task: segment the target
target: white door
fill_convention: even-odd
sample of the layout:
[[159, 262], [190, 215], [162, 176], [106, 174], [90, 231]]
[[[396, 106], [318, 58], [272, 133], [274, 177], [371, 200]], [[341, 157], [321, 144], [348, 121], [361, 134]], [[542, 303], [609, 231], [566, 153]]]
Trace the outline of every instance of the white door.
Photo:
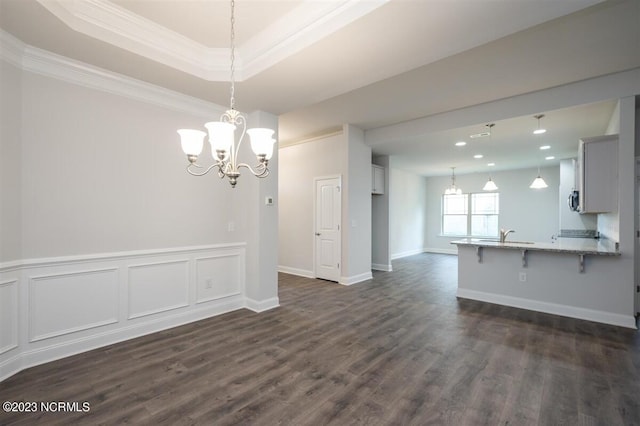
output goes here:
[[341, 242], [340, 224], [341, 220], [341, 180], [339, 176], [330, 178], [316, 178], [315, 183], [315, 274], [318, 278], [339, 282], [340, 274]]

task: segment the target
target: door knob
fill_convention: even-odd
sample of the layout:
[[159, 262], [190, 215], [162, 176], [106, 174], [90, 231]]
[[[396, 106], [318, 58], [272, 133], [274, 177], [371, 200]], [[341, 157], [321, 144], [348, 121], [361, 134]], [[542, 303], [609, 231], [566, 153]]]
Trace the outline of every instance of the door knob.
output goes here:
[[322, 234], [317, 232], [315, 234], [316, 236], [320, 236]]

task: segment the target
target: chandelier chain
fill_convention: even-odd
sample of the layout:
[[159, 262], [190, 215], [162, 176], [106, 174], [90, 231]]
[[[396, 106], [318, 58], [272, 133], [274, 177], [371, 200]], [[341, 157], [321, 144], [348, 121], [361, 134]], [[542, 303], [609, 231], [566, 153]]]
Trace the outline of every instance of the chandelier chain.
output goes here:
[[230, 52], [230, 81], [231, 84], [230, 89], [230, 109], [233, 110], [235, 109], [235, 18], [234, 14], [235, 6], [235, 0], [231, 0], [231, 17], [230, 21], [231, 25], [230, 36], [231, 45]]

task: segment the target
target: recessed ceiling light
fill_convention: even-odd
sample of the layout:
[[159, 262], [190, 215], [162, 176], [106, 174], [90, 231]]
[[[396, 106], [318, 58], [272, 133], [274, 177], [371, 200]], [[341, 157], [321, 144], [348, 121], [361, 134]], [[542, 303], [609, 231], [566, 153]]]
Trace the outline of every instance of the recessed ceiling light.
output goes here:
[[547, 150], [551, 148], [549, 145], [543, 145], [542, 147], [541, 145], [539, 149], [542, 150]]
[[546, 129], [537, 129], [532, 132], [535, 134], [542, 134], [546, 132]]
[[487, 166], [491, 167], [495, 166], [495, 163], [491, 162], [493, 163], [488, 163]]
[[544, 158], [546, 159], [544, 160], [552, 160], [556, 158], [553, 156], [548, 156]]
[[480, 159], [483, 158], [483, 155], [481, 154], [478, 154], [474, 155], [475, 160], [476, 159]]
[[466, 144], [466, 142], [464, 141], [459, 141], [454, 144], [457, 146], [465, 146]]

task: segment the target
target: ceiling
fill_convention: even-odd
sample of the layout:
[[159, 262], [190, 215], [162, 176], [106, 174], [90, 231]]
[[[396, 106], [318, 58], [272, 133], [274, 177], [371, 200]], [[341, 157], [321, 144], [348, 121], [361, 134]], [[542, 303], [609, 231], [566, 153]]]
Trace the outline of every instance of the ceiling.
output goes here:
[[[636, 1], [568, 0], [551, 2], [547, 0], [286, 0], [236, 0], [236, 106], [243, 111], [262, 110], [280, 115], [279, 142], [284, 145], [340, 128], [346, 122], [367, 130], [640, 66], [640, 57], [623, 53], [637, 46], [636, 31], [619, 37], [632, 37], [628, 45], [612, 50], [609, 60], [596, 60], [586, 51], [595, 43], [583, 35], [585, 23], [595, 11], [627, 7], [632, 13], [640, 10]], [[229, 104], [229, 2], [216, 0], [0, 0], [0, 27], [27, 44], [121, 74], [222, 105]], [[536, 124], [531, 116], [496, 122], [491, 140], [468, 141], [468, 134], [481, 132], [484, 122], [469, 128], [450, 130], [417, 137], [397, 138], [392, 143], [375, 145], [374, 153], [397, 156], [397, 164], [425, 175], [437, 174], [455, 163], [470, 171], [480, 163], [468, 157], [479, 150], [499, 168], [514, 168], [532, 164], [532, 152], [522, 147], [538, 144], [526, 130]], [[611, 101], [563, 111], [542, 111], [549, 141], [558, 159], [570, 154], [577, 137], [601, 132], [614, 109]], [[453, 149], [451, 143], [466, 137], [469, 144], [463, 149]], [[563, 66], [549, 67], [550, 61], [557, 61]], [[618, 25], [623, 32], [630, 25]], [[537, 55], [529, 55], [534, 47]]]
[[[394, 167], [412, 171], [426, 176], [445, 175], [451, 173], [450, 167], [455, 167], [458, 173], [461, 169], [464, 173], [485, 172], [557, 165], [560, 160], [577, 157], [579, 138], [602, 135], [606, 129], [616, 105], [616, 101], [612, 100], [546, 112], [540, 122], [540, 127], [548, 130], [543, 134], [532, 134], [538, 127], [538, 120], [533, 116], [523, 116], [442, 131], [434, 132], [416, 137], [406, 137], [392, 145], [377, 147], [376, 152], [382, 155], [393, 155]], [[465, 146], [456, 146], [456, 142], [466, 142]], [[471, 137], [482, 133], [486, 134], [480, 137]], [[548, 146], [548, 149], [541, 150], [540, 146]], [[495, 124], [490, 129], [486, 124]], [[474, 157], [482, 154], [481, 158]]]

